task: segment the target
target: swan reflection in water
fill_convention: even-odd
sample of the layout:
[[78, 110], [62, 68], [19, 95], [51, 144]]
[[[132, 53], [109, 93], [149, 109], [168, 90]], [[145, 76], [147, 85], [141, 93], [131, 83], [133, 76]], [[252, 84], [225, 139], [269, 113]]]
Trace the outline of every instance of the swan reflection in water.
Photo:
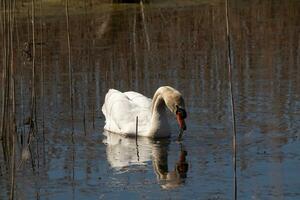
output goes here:
[[128, 169], [130, 166], [139, 165], [146, 165], [152, 160], [154, 171], [162, 188], [166, 189], [170, 189], [178, 187], [184, 183], [187, 175], [188, 168], [188, 164], [186, 159], [187, 153], [182, 144], [180, 144], [180, 150], [179, 157], [173, 169], [169, 172], [168, 163], [168, 150], [170, 142], [170, 139], [151, 140], [151, 139], [143, 137], [133, 138], [124, 137], [117, 134], [112, 133], [105, 131], [104, 134], [106, 137], [103, 142], [107, 145], [106, 150], [107, 159], [111, 167], [116, 170], [121, 172]]

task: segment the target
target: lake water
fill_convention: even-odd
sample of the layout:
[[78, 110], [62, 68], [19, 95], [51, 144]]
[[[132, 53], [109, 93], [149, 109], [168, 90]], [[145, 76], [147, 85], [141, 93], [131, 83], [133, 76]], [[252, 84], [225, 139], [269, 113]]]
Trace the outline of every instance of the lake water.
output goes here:
[[[36, 46], [36, 77], [35, 82], [37, 101], [38, 132], [32, 143], [32, 157], [20, 166], [17, 158], [16, 199], [206, 199], [232, 199], [233, 190], [232, 139], [232, 126], [230, 98], [228, 80], [227, 51], [224, 0], [156, 1], [146, 5], [98, 3], [94, 0], [70, 2], [69, 15], [70, 47], [73, 88], [70, 89], [69, 57], [65, 8], [63, 2], [50, 1], [36, 2], [35, 34]], [[294, 0], [264, 1], [231, 0], [229, 9], [233, 68], [233, 89], [235, 102], [237, 130], [237, 191], [239, 199], [300, 199], [300, 40], [300, 1]], [[152, 97], [157, 88], [163, 85], [170, 85], [182, 92], [188, 112], [187, 127], [182, 143], [175, 142], [179, 129], [171, 115], [172, 138], [154, 141], [146, 138], [130, 139], [103, 132], [105, 120], [100, 110], [109, 87], [124, 91], [133, 90]], [[30, 116], [32, 80], [32, 34], [30, 21], [31, 5], [25, 1], [17, 5], [14, 47], [15, 51], [17, 124], [19, 137], [27, 139], [29, 127], [24, 122]], [[7, 199], [10, 190], [8, 174], [1, 163], [0, 199]], [[74, 92], [73, 115], [71, 111], [70, 90]], [[22, 151], [23, 146], [18, 146], [17, 152]]]

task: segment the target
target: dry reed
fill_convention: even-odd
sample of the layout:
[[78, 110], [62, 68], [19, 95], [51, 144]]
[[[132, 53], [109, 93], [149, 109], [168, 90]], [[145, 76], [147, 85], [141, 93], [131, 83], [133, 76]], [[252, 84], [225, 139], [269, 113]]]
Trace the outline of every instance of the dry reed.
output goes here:
[[144, 33], [146, 38], [146, 42], [148, 51], [150, 51], [150, 41], [147, 27], [145, 19], [144, 8], [143, 0], [140, 0], [140, 6], [142, 18], [143, 23]]
[[236, 173], [237, 167], [236, 160], [237, 156], [236, 139], [236, 125], [235, 108], [235, 104], [233, 91], [232, 84], [232, 71], [233, 69], [231, 55], [231, 44], [229, 22], [230, 18], [229, 17], [229, 4], [228, 0], [226, 0], [225, 6], [226, 16], [226, 26], [227, 44], [227, 48], [228, 68], [228, 73], [230, 98], [231, 104], [232, 124], [233, 135], [232, 136], [232, 144], [233, 156], [232, 154], [233, 160], [233, 186], [233, 198], [236, 200], [237, 198], [237, 177]]
[[71, 51], [70, 34], [69, 17], [69, 0], [65, 0], [65, 6], [66, 24], [67, 34], [68, 52], [68, 60], [69, 78], [69, 89], [70, 87], [69, 94], [70, 92], [69, 96], [71, 109], [72, 129], [72, 134], [71, 132], [72, 140], [73, 142], [74, 130], [74, 94], [73, 77], [73, 69], [71, 63]]
[[1, 126], [1, 140], [3, 156], [4, 160], [6, 164], [6, 168], [10, 177], [10, 190], [9, 199], [14, 199], [15, 177], [15, 171], [16, 169], [15, 164], [16, 154], [15, 156], [16, 148], [15, 142], [16, 140], [16, 119], [15, 86], [14, 51], [14, 36], [15, 4], [14, 0], [10, 1], [2, 0], [1, 3], [1, 10], [3, 10], [0, 15], [1, 15], [1, 30], [3, 46], [2, 50], [3, 62], [2, 72], [3, 76], [2, 89]]
[[137, 52], [136, 37], [136, 12], [134, 12], [133, 25], [133, 32], [132, 30], [133, 38], [133, 48], [134, 62], [135, 74], [135, 78], [132, 79], [135, 80], [135, 86], [137, 90], [138, 80], [138, 63]]
[[135, 137], [136, 141], [136, 145], [137, 159], [139, 162], [139, 153], [138, 138], [138, 115], [136, 118], [136, 133]]

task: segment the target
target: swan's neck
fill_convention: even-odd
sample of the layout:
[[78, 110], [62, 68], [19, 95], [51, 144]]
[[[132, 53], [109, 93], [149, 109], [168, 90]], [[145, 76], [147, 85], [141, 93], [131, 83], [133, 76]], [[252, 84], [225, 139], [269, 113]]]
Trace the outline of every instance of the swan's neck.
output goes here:
[[150, 129], [149, 131], [149, 135], [153, 137], [165, 137], [169, 136], [170, 132], [169, 131], [169, 127], [166, 110], [166, 105], [164, 100], [161, 94], [159, 93], [155, 93], [155, 94], [152, 101], [152, 108], [151, 112], [152, 112]]

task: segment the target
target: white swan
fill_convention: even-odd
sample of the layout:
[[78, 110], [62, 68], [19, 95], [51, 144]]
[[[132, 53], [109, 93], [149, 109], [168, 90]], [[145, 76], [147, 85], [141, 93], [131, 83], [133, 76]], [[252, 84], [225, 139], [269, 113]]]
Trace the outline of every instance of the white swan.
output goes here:
[[170, 136], [170, 127], [168, 121], [166, 110], [167, 107], [176, 117], [181, 130], [185, 130], [186, 126], [184, 120], [186, 116], [185, 106], [183, 98], [180, 92], [169, 86], [164, 86], [159, 88], [158, 88], [154, 95], [152, 100], [136, 92], [125, 92], [123, 93], [114, 89], [109, 90], [105, 97], [105, 101], [102, 107], [102, 111], [106, 119], [106, 123], [104, 129], [108, 131], [120, 134], [124, 136], [136, 136], [136, 119], [138, 116], [138, 136], [142, 136], [156, 138], [166, 137]]

